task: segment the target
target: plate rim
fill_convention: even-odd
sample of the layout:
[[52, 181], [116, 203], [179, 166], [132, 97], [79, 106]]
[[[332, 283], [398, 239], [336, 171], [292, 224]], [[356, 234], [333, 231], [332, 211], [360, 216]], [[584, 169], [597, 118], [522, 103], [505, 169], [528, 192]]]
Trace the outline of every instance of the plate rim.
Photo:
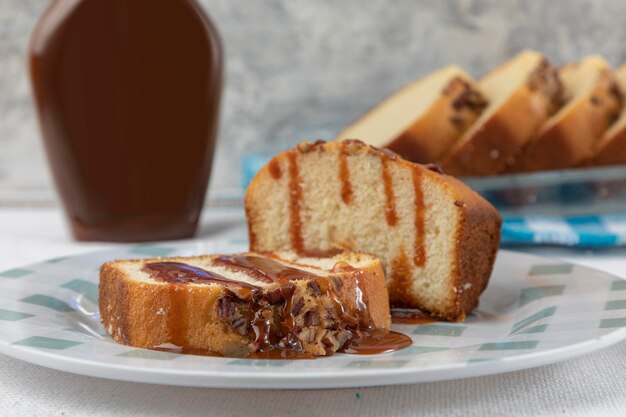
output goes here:
[[[356, 370], [347, 375], [342, 376], [331, 372], [314, 374], [310, 374], [305, 377], [292, 373], [259, 374], [245, 370], [237, 371], [186, 371], [164, 368], [141, 368], [130, 365], [106, 363], [62, 356], [38, 349], [27, 347], [17, 347], [5, 342], [0, 343], [0, 353], [25, 362], [56, 370], [80, 375], [114, 380], [162, 385], [216, 388], [247, 389], [287, 389], [292, 390], [366, 387], [422, 383], [453, 380], [493, 375], [538, 367], [561, 362], [603, 349], [626, 339], [626, 328], [619, 328], [602, 336], [569, 345], [537, 352], [527, 353], [497, 360], [487, 360], [471, 364], [459, 363], [425, 368], [418, 372], [410, 368], [402, 368], [386, 370]], [[167, 381], [158, 378], [175, 377]], [[52, 363], [45, 360], [54, 359]]]
[[[87, 376], [115, 380], [165, 385], [216, 388], [255, 389], [318, 389], [362, 387], [407, 384], [452, 380], [500, 374], [557, 363], [603, 349], [626, 339], [626, 327], [619, 327], [601, 336], [566, 345], [533, 352], [522, 353], [512, 356], [469, 363], [440, 364], [423, 368], [355, 369], [343, 375], [331, 370], [302, 376], [297, 373], [275, 369], [270, 374], [255, 372], [250, 369], [232, 370], [185, 370], [170, 368], [107, 363], [97, 359], [81, 359], [39, 348], [15, 345], [5, 340], [0, 340], [0, 353], [19, 360], [52, 369]], [[573, 265], [580, 269], [602, 273], [605, 277], [626, 281], [626, 279], [605, 271], [561, 259], [500, 248], [498, 255], [502, 253], [508, 256], [525, 257]], [[138, 245], [125, 245], [114, 249], [87, 252], [69, 257], [74, 258], [88, 257], [127, 250]], [[156, 243], [177, 248], [189, 248], [203, 241], [193, 241], [182, 243]], [[48, 262], [45, 260], [28, 264], [21, 267]]]

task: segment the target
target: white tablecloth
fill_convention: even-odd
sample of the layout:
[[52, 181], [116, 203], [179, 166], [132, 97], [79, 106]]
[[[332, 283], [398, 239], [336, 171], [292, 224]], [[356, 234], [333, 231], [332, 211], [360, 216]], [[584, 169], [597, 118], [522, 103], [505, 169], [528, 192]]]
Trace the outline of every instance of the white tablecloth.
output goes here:
[[[33, 365], [0, 355], [0, 416], [174, 416], [315, 416], [320, 415], [343, 416], [416, 416], [427, 415], [450, 416], [626, 416], [626, 340], [606, 349], [568, 361], [538, 368], [491, 376], [452, 381], [390, 387], [297, 391], [225, 390], [175, 387], [113, 381], [70, 374]], [[112, 247], [106, 244], [79, 244], [70, 239], [59, 211], [51, 208], [1, 208], [0, 213], [0, 270], [52, 257]], [[590, 252], [584, 250], [553, 248], [534, 248], [527, 251], [577, 262], [626, 277], [626, 249], [613, 249]], [[240, 232], [242, 213], [238, 210], [213, 209], [205, 211], [199, 238]]]

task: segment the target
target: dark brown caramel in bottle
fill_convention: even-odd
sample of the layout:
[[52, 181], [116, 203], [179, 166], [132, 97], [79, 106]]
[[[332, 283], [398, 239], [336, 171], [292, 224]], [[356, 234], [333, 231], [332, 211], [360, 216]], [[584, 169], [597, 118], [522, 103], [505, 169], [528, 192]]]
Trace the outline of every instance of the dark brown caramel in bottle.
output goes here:
[[183, 238], [195, 233], [209, 178], [217, 130], [222, 77], [222, 53], [218, 33], [195, 0], [55, 0], [38, 23], [31, 40], [31, 75], [42, 133], [57, 188], [64, 203], [75, 237], [81, 240], [138, 241]]

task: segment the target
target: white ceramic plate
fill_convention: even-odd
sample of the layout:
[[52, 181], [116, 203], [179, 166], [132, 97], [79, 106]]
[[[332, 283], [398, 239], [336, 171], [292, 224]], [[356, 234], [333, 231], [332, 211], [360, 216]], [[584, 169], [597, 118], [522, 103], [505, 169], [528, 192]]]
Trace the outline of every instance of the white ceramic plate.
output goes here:
[[0, 352], [19, 359], [59, 370], [99, 377], [150, 383], [212, 387], [297, 389], [366, 386], [424, 382], [486, 375], [528, 368], [560, 361], [605, 347], [626, 338], [626, 281], [598, 271], [553, 260], [507, 251], [500, 251], [490, 284], [481, 298], [480, 307], [462, 323], [434, 323], [423, 325], [394, 325], [395, 330], [411, 335], [414, 345], [398, 352], [369, 356], [338, 354], [332, 357], [313, 360], [253, 360], [185, 355], [133, 348], [115, 343], [106, 333], [100, 323], [97, 305], [98, 268], [103, 262], [115, 259], [241, 251], [247, 247], [243, 241], [206, 241], [188, 245], [140, 245], [117, 250], [51, 260], [0, 273]]

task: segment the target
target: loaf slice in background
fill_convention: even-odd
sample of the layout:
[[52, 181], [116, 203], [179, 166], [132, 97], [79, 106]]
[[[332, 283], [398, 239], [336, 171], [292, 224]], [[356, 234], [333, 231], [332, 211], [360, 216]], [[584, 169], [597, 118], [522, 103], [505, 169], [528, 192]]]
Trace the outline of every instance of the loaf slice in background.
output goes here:
[[456, 143], [442, 158], [440, 162], [445, 172], [457, 176], [476, 176], [497, 174], [505, 170], [506, 166], [512, 162], [514, 158], [534, 136], [547, 119], [557, 111], [561, 104], [561, 85], [555, 70], [540, 53], [532, 51], [524, 51], [488, 74], [480, 81], [479, 87], [489, 104], [474, 125], [467, 130]]
[[617, 118], [622, 106], [622, 95], [610, 66], [601, 56], [588, 56], [579, 62], [566, 65], [559, 70], [559, 76], [562, 81], [566, 103], [562, 109], [548, 121], [513, 164], [510, 170], [516, 172], [525, 172], [560, 169], [575, 167], [589, 157], [608, 128]]
[[[581, 164], [585, 166], [598, 166], [626, 164], [626, 107], [623, 107], [622, 111], [618, 119], [605, 133], [600, 141], [598, 141], [590, 158]], [[618, 84], [622, 92], [626, 92], [626, 64], [624, 64], [615, 71], [615, 76]]]
[[273, 158], [253, 179], [246, 193], [245, 202], [252, 251], [292, 250], [301, 253], [325, 251], [337, 248], [373, 254], [383, 260], [391, 305], [419, 308], [437, 318], [454, 321], [462, 320], [478, 303], [479, 296], [487, 285], [498, 248], [501, 220], [495, 208], [461, 182], [432, 168], [406, 161], [390, 151], [377, 149], [355, 140], [304, 143]]
[[250, 354], [275, 350], [290, 353], [321, 355], [331, 354], [348, 342], [357, 332], [390, 328], [389, 304], [382, 267], [377, 258], [363, 254], [341, 253], [328, 257], [298, 257], [291, 253], [276, 253], [268, 254], [244, 253], [242, 254], [148, 259], [110, 262], [103, 265], [100, 274], [99, 298], [101, 319], [105, 328], [116, 341], [137, 347], [179, 350], [185, 353], [211, 353], [225, 356], [244, 357]]
[[381, 103], [339, 134], [337, 140], [358, 138], [373, 146], [389, 148], [410, 161], [426, 163], [437, 161], [441, 156], [478, 117], [486, 105], [486, 101], [469, 75], [457, 66], [448, 66], [437, 71], [408, 85]]

